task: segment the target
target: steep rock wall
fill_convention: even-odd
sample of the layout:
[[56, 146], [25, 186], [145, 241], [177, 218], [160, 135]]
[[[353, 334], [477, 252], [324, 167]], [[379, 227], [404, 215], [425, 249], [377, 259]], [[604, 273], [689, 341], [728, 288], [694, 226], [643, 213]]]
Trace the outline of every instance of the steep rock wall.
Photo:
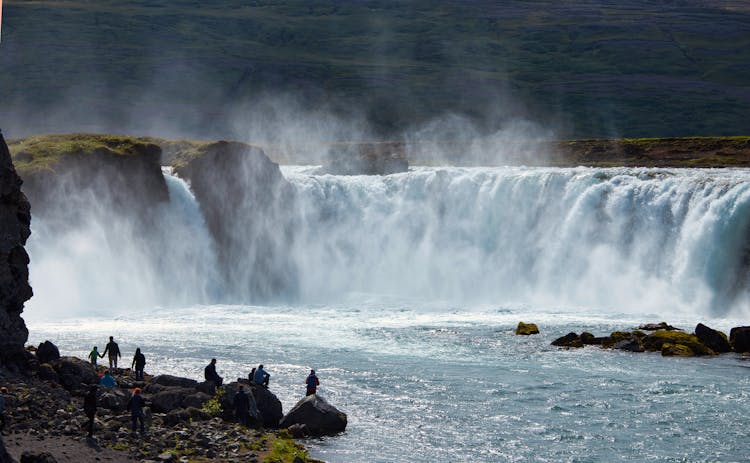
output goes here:
[[213, 143], [193, 144], [189, 149], [171, 153], [169, 157], [178, 175], [188, 180], [201, 208], [210, 232], [215, 239], [222, 275], [227, 291], [226, 298], [241, 302], [260, 301], [283, 295], [294, 298], [296, 285], [296, 269], [288, 254], [288, 247], [293, 238], [293, 226], [290, 211], [294, 202], [293, 188], [283, 177], [277, 164], [273, 163], [260, 148], [237, 142], [220, 141]]
[[0, 132], [0, 364], [5, 364], [18, 355], [18, 351], [22, 350], [28, 336], [28, 331], [21, 316], [24, 304], [33, 294], [28, 281], [28, 270], [29, 258], [24, 248], [27, 239], [30, 235], [30, 203], [21, 191], [22, 182], [13, 165], [8, 147]]

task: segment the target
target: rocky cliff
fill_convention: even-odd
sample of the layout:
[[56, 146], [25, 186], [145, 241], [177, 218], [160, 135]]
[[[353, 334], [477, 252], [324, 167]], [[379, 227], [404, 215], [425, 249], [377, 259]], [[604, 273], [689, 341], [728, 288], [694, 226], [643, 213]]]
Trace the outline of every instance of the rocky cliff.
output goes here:
[[223, 280], [227, 289], [227, 297], [242, 302], [263, 300], [283, 294], [293, 298], [296, 279], [296, 270], [288, 255], [287, 248], [293, 237], [293, 225], [288, 211], [294, 206], [293, 189], [283, 177], [277, 164], [273, 163], [260, 148], [239, 142], [220, 141], [208, 143], [187, 142], [163, 143], [165, 158], [170, 161], [177, 174], [189, 182], [202, 211], [209, 230], [215, 241]]
[[33, 294], [28, 281], [28, 270], [29, 258], [24, 248], [27, 239], [30, 235], [30, 205], [26, 197], [21, 191], [22, 181], [14, 168], [8, 147], [0, 132], [0, 366], [12, 366], [15, 361], [23, 358], [23, 348], [28, 336], [28, 332], [21, 315], [25, 303]]

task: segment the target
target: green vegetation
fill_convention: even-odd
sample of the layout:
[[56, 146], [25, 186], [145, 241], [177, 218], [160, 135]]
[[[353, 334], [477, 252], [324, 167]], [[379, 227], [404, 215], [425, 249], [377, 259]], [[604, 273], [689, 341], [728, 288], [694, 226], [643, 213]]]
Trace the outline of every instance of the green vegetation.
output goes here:
[[158, 147], [153, 144], [140, 141], [132, 137], [103, 134], [77, 134], [53, 135], [41, 135], [15, 140], [10, 140], [8, 144], [15, 166], [21, 175], [47, 170], [53, 170], [63, 156], [89, 156], [98, 155], [131, 156], [146, 154], [154, 156], [158, 154]]
[[211, 416], [218, 416], [222, 413], [221, 400], [225, 393], [225, 389], [221, 387], [217, 387], [213, 397], [202, 404], [201, 410]]
[[295, 443], [287, 431], [281, 429], [276, 436], [271, 439], [271, 447], [268, 455], [263, 459], [264, 463], [293, 463], [297, 457], [306, 463], [309, 459], [309, 455], [301, 445]]
[[118, 114], [132, 110], [139, 115], [152, 113], [155, 107], [169, 106], [177, 118], [181, 109], [196, 108], [201, 113], [186, 123], [192, 128], [218, 127], [232, 119], [226, 107], [264, 93], [294, 93], [313, 108], [334, 100], [341, 107], [362, 107], [372, 123], [387, 133], [452, 110], [494, 123], [499, 117], [533, 115], [576, 137], [719, 135], [743, 134], [747, 129], [747, 108], [750, 103], [750, 8], [713, 1], [643, 2], [625, 6], [615, 0], [602, 0], [592, 5], [548, 0], [493, 2], [452, 0], [399, 2], [391, 0], [291, 0], [283, 2], [266, 0], [198, 2], [194, 0], [154, 1], [6, 0], [0, 68], [0, 100], [5, 105], [17, 104], [33, 123], [41, 124], [49, 108], [64, 104], [106, 114], [96, 123], [119, 125]]
[[[695, 334], [690, 334], [680, 331], [675, 331], [657, 330], [643, 339], [644, 346], [646, 350], [655, 351], [662, 351], [667, 343], [675, 346], [680, 345], [686, 347], [696, 355], [711, 355], [714, 353], [702, 343], [698, 339]], [[682, 352], [685, 349], [676, 348]]]

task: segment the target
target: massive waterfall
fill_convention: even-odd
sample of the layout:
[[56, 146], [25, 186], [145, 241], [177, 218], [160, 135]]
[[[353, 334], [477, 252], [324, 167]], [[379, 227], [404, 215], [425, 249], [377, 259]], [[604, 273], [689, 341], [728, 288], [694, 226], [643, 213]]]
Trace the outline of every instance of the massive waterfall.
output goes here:
[[[294, 228], [286, 248], [296, 269], [296, 296], [304, 303], [325, 303], [360, 298], [388, 301], [442, 302], [446, 304], [585, 308], [608, 311], [711, 315], [739, 314], [747, 306], [750, 283], [748, 276], [750, 225], [750, 174], [747, 170], [498, 168], [414, 168], [410, 172], [387, 176], [343, 176], [317, 175], [308, 167], [284, 167], [282, 171], [295, 190], [293, 203], [282, 206]], [[33, 217], [30, 245], [32, 284], [37, 295], [29, 304], [45, 312], [44, 306], [76, 311], [113, 307], [121, 308], [222, 302], [232, 289], [223, 287], [217, 276], [215, 250], [198, 207], [185, 182], [166, 171], [171, 203], [160, 213], [155, 236], [141, 236], [124, 217], [111, 217], [104, 208], [93, 208], [88, 220], [56, 236], [47, 217]]]

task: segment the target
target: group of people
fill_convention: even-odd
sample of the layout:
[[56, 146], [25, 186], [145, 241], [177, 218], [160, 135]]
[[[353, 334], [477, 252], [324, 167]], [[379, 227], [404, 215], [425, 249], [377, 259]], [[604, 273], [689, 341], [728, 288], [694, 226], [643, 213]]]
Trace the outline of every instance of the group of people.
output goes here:
[[[104, 352], [100, 354], [97, 346], [94, 346], [88, 357], [92, 365], [97, 366], [97, 360], [107, 355], [109, 362], [109, 369], [108, 374], [112, 371], [117, 372], [118, 366], [118, 358], [121, 358], [121, 352], [118, 344], [114, 341], [113, 336], [110, 336]], [[141, 352], [140, 348], [137, 348], [134, 355], [131, 365], [131, 369], [134, 369], [136, 380], [144, 380], [144, 370], [146, 362], [145, 356]]]
[[[117, 372], [118, 359], [122, 356], [119, 346], [114, 340], [113, 336], [110, 336], [104, 352], [100, 354], [96, 345], [89, 354], [90, 363], [96, 367], [98, 359], [108, 355], [109, 368], [100, 378], [99, 385], [106, 387], [116, 387], [117, 383], [111, 372]], [[135, 433], [139, 422], [141, 435], [145, 432], [143, 407], [147, 404], [141, 393], [141, 388], [135, 387], [126, 408], [131, 412], [132, 432]], [[239, 424], [249, 425], [249, 415], [250, 401], [242, 384], [234, 396], [234, 404]], [[92, 385], [84, 400], [84, 411], [89, 421], [87, 425], [89, 438], [93, 436], [94, 418], [96, 413], [97, 385]], [[248, 376], [248, 380], [252, 384], [267, 388], [271, 375], [264, 369], [264, 365], [260, 364], [257, 368], [253, 367]], [[137, 347], [131, 366], [134, 370], [136, 380], [143, 380], [146, 360], [140, 348]], [[216, 361], [214, 357], [204, 369], [204, 377], [206, 381], [211, 381], [218, 387], [223, 384], [223, 379], [216, 371]], [[305, 382], [307, 396], [315, 394], [320, 383], [314, 370], [310, 370]], [[2, 396], [0, 396], [0, 419], [3, 405]], [[0, 424], [4, 427], [4, 419]]]

